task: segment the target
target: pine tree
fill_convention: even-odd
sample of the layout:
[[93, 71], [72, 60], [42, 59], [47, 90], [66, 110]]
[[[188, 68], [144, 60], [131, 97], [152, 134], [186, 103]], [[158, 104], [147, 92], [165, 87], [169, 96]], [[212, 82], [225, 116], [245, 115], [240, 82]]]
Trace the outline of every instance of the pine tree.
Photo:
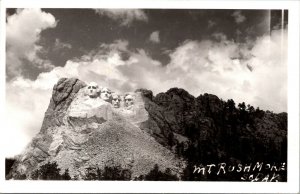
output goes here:
[[71, 180], [71, 178], [69, 174], [69, 169], [66, 169], [62, 176], [62, 180]]
[[49, 161], [48, 163], [41, 166], [39, 172], [39, 178], [43, 180], [61, 180], [60, 169], [56, 163], [57, 162], [50, 163]]

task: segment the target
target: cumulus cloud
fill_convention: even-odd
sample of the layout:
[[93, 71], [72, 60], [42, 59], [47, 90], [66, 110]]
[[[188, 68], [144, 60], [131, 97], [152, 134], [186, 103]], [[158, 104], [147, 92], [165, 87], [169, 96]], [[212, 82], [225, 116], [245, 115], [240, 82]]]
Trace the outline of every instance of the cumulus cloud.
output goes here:
[[283, 111], [287, 111], [287, 31], [285, 30], [283, 32], [279, 30], [277, 31], [273, 31], [271, 36], [264, 36], [259, 38], [254, 46], [251, 51], [251, 55], [255, 56], [246, 61], [253, 69], [253, 75], [255, 75], [251, 90], [253, 93], [253, 95], [251, 103], [258, 105], [266, 109], [272, 110], [278, 112]]
[[[232, 98], [237, 102], [245, 102], [264, 109], [268, 109], [276, 112], [287, 111], [287, 64], [286, 53], [287, 49], [286, 40], [287, 35], [285, 30], [282, 35], [281, 31], [274, 31], [270, 36], [268, 35], [258, 38], [251, 49], [247, 49], [247, 45], [242, 46], [230, 41], [226, 40], [222, 37], [223, 41], [217, 42], [208, 40], [204, 41], [188, 41], [184, 43], [171, 54], [171, 61], [167, 68], [171, 75], [173, 73], [184, 76], [177, 76], [176, 84], [184, 88], [189, 88], [188, 90], [195, 95], [206, 92], [215, 94], [224, 99], [228, 99]], [[250, 57], [240, 57], [241, 55]]]
[[37, 44], [40, 38], [40, 33], [44, 30], [50, 28], [55, 28], [56, 24], [55, 18], [50, 14], [45, 12], [40, 9], [18, 9], [16, 13], [8, 17], [7, 16], [6, 31], [6, 58], [7, 76], [12, 77], [20, 75], [22, 71], [23, 60], [28, 60], [34, 67], [42, 69], [50, 69], [54, 66], [48, 61], [43, 60], [39, 57], [37, 53], [41, 51], [42, 47]]
[[[6, 156], [13, 156], [20, 153], [38, 131], [41, 126], [46, 108], [48, 105], [51, 97], [50, 88], [45, 89], [46, 86], [40, 87], [42, 83], [40, 79], [33, 81], [21, 78], [17, 78], [12, 82], [7, 83], [6, 88], [6, 109], [5, 128], [10, 130], [5, 131], [5, 136], [1, 141], [7, 149], [4, 150]], [[11, 140], [17, 140], [12, 144]]]
[[234, 11], [232, 15], [234, 18], [236, 23], [238, 24], [244, 22], [246, 19], [247, 18], [243, 15], [242, 15], [241, 11]]
[[95, 9], [95, 12], [100, 15], [104, 15], [114, 20], [121, 21], [121, 25], [125, 26], [129, 26], [133, 21], [144, 21], [144, 22], [148, 21], [148, 18], [144, 11], [136, 9]]
[[151, 33], [149, 39], [151, 42], [155, 43], [159, 43], [160, 42], [159, 31], [155, 31]]
[[[153, 59], [142, 49], [132, 51], [128, 49], [129, 41], [118, 40], [110, 44], [102, 44], [98, 49], [77, 59], [67, 61], [64, 67], [56, 67], [49, 72], [41, 73], [36, 80], [32, 81], [19, 77], [8, 82], [6, 89], [7, 119], [9, 128], [13, 128], [7, 135], [12, 138], [16, 133], [20, 138], [19, 146], [10, 144], [9, 140], [4, 140], [10, 147], [9, 154], [15, 154], [35, 134], [39, 131], [44, 113], [49, 103], [53, 85], [62, 77], [76, 77], [86, 82], [94, 81], [119, 93], [133, 91], [138, 88], [146, 88], [151, 90], [155, 93], [164, 92], [172, 87], [180, 87], [185, 89], [195, 96], [205, 93], [212, 93], [225, 100], [233, 98], [237, 103], [245, 102], [263, 109], [268, 109], [276, 112], [287, 111], [287, 75], [286, 52], [286, 37], [286, 30], [283, 35], [280, 31], [275, 31], [270, 35], [266, 35], [257, 39], [249, 49], [249, 45], [240, 45], [219, 34], [215, 35], [217, 40], [208, 40], [198, 41], [188, 40], [184, 42], [169, 54], [171, 59], [167, 66], [163, 66], [160, 62]], [[125, 53], [129, 56], [125, 59], [121, 56]]]

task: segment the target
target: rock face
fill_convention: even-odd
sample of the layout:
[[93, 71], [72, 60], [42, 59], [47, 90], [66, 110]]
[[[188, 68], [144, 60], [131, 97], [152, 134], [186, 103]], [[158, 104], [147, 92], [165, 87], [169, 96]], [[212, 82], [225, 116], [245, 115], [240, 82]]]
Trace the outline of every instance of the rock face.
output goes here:
[[69, 173], [72, 178], [84, 179], [86, 175], [86, 170], [93, 167], [102, 169], [108, 166], [120, 166], [124, 169], [130, 169], [132, 178], [147, 174], [157, 163], [161, 169], [170, 168], [173, 174], [179, 175], [183, 169], [178, 167], [184, 165], [184, 162], [176, 157], [175, 154], [160, 144], [152, 137], [147, 133], [139, 128], [139, 124], [147, 120], [148, 116], [147, 112], [144, 107], [143, 99], [139, 93], [135, 93], [137, 97], [135, 105], [129, 108], [119, 109], [114, 109], [111, 104], [99, 98], [91, 98], [85, 95], [85, 84], [79, 80], [75, 79], [60, 79], [53, 89], [53, 94], [40, 131], [20, 156], [14, 166], [10, 176], [15, 177], [19, 174], [25, 174], [29, 179], [33, 171], [37, 170], [40, 166], [49, 162], [56, 162], [62, 171], [68, 169]]
[[58, 126], [62, 124], [61, 118], [65, 117], [66, 111], [73, 100], [80, 89], [86, 86], [87, 85], [83, 82], [77, 79], [73, 78], [67, 79], [62, 77], [54, 87], [53, 89], [52, 98], [50, 99], [50, 103], [48, 108], [45, 114], [44, 120], [42, 125], [41, 130], [42, 133], [46, 131], [49, 127]]
[[279, 162], [286, 162], [287, 140], [287, 113], [276, 114], [269, 111], [263, 111], [241, 103], [236, 107], [233, 99], [226, 102], [211, 94], [205, 94], [195, 98], [183, 89], [173, 88], [164, 93], [160, 93], [154, 96], [151, 91], [143, 89], [139, 90], [144, 95], [145, 107], [149, 115], [149, 119], [141, 124], [141, 128], [151, 134], [157, 141], [175, 151], [179, 156], [182, 152], [184, 157], [190, 161], [201, 162], [205, 163], [210, 162], [234, 160], [244, 162], [264, 161]]
[[[194, 137], [197, 138], [207, 139], [212, 139], [212, 133], [215, 133], [216, 127], [212, 118], [207, 116], [205, 112], [208, 108], [215, 109], [219, 109], [220, 100], [215, 96], [209, 94], [210, 102], [205, 103], [205, 106], [200, 103], [199, 100], [194, 97], [184, 90], [176, 88], [172, 88], [165, 93], [160, 93], [153, 97], [151, 92], [146, 90], [141, 90], [144, 95], [145, 107], [148, 112], [149, 116], [149, 120], [142, 123], [141, 128], [147, 131], [151, 134], [156, 138], [159, 143], [166, 145], [172, 143], [185, 141], [185, 143], [189, 141], [187, 130], [197, 127], [200, 129], [199, 133], [201, 133], [200, 137]], [[206, 107], [207, 105], [212, 107]]]
[[[15, 162], [9, 176], [14, 178], [19, 174], [26, 174], [28, 178], [32, 172], [47, 162], [56, 162], [61, 170], [69, 169], [70, 177], [82, 179], [86, 176], [86, 169], [118, 165], [125, 169], [129, 169], [132, 173], [131, 178], [149, 173], [156, 163], [161, 169], [171, 169], [171, 173], [181, 177], [185, 167], [200, 163], [239, 162], [247, 163], [260, 161], [273, 162], [287, 162], [287, 113], [276, 114], [269, 111], [263, 111], [257, 108], [241, 103], [236, 106], [233, 100], [224, 101], [211, 94], [205, 94], [195, 97], [183, 89], [173, 88], [164, 93], [160, 93], [154, 96], [151, 90], [141, 89], [135, 91], [135, 104], [129, 107], [115, 108], [109, 103], [97, 98], [89, 98], [84, 91], [86, 84], [78, 79], [60, 79], [53, 89], [53, 94], [43, 122], [41, 130]], [[186, 180], [198, 180], [188, 177], [182, 177]]]

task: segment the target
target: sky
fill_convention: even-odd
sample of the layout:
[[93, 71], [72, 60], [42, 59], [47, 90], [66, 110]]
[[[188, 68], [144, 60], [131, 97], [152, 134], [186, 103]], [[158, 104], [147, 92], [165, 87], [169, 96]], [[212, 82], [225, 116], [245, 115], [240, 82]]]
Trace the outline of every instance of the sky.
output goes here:
[[224, 100], [233, 99], [237, 104], [243, 102], [265, 110], [276, 112], [287, 112], [287, 28], [288, 24], [287, 11], [275, 10], [256, 10], [152, 9], [7, 9], [6, 16], [6, 120], [11, 128], [5, 141], [10, 146], [9, 140], [18, 136], [18, 142], [7, 150], [7, 156], [12, 156], [21, 152], [24, 147], [40, 129], [45, 112], [49, 104], [53, 86], [61, 77], [76, 77], [88, 83], [92, 81], [119, 93], [134, 91], [139, 88], [146, 88], [151, 90], [155, 93], [166, 92], [169, 88], [176, 87], [183, 88], [196, 97], [205, 93], [215, 94]]

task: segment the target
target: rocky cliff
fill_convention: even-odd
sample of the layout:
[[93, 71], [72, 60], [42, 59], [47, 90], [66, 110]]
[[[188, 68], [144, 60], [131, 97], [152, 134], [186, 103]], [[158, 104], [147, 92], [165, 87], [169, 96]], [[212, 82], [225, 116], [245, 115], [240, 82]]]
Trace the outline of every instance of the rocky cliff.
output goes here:
[[67, 168], [71, 178], [83, 179], [86, 177], [87, 169], [96, 168], [103, 169], [107, 167], [119, 166], [123, 169], [128, 169], [131, 173], [131, 178], [137, 177], [149, 173], [156, 164], [162, 169], [170, 169], [173, 174], [179, 176], [182, 171], [182, 165], [184, 165], [184, 161], [178, 158], [171, 151], [160, 144], [146, 132], [139, 128], [140, 122], [145, 121], [148, 117], [147, 112], [144, 108], [141, 96], [136, 98], [136, 103], [132, 110], [119, 110], [112, 108], [111, 104], [100, 99], [93, 99], [85, 96], [84, 91], [85, 83], [76, 79], [60, 79], [53, 89], [53, 94], [40, 131], [16, 161], [10, 174], [12, 178], [17, 177], [21, 174], [25, 174], [27, 178], [31, 178], [33, 172], [37, 170], [43, 165], [55, 162], [61, 170], [61, 174]]
[[[77, 79], [60, 79], [53, 89], [53, 93], [40, 131], [21, 155], [17, 158], [7, 178], [15, 178], [24, 173], [29, 180], [32, 173], [47, 163], [55, 161], [62, 172], [68, 168], [71, 178], [85, 179], [87, 169], [96, 168], [103, 169], [109, 166], [120, 166], [131, 171], [131, 179], [153, 173], [152, 169], [155, 165], [180, 179], [189, 180], [203, 180], [191, 175], [191, 166], [200, 162], [205, 164], [221, 162], [238, 163], [247, 163], [259, 161], [272, 162], [286, 162], [287, 154], [287, 113], [276, 114], [269, 111], [260, 110], [244, 103], [235, 104], [233, 100], [224, 101], [211, 94], [205, 94], [195, 97], [183, 89], [173, 88], [164, 93], [160, 93], [154, 96], [150, 90], [142, 89], [135, 91], [136, 97], [135, 106], [131, 109], [116, 109], [106, 102], [88, 98], [84, 94], [85, 83]], [[218, 180], [218, 178], [205, 177], [205, 180]], [[236, 180], [229, 176], [227, 180]]]
[[[283, 113], [277, 114], [270, 111], [264, 111], [254, 107], [243, 102], [236, 105], [232, 99], [225, 101], [212, 94], [205, 94], [195, 97], [191, 95], [183, 89], [173, 88], [164, 93], [160, 93], [154, 96], [151, 91], [144, 89], [137, 90], [143, 93], [145, 103], [145, 107], [149, 115], [149, 119], [141, 124], [141, 128], [153, 136], [158, 142], [167, 147], [179, 156], [185, 158], [188, 162], [189, 167], [185, 169], [187, 173], [184, 178], [186, 180], [236, 180], [241, 181], [240, 176], [220, 178], [221, 177], [209, 177], [201, 178], [193, 176], [194, 165], [203, 164], [217, 164], [221, 162], [225, 162], [229, 165], [242, 164], [252, 164], [259, 161], [272, 164], [287, 163], [287, 113]], [[286, 171], [281, 173], [282, 180], [286, 180]]]

